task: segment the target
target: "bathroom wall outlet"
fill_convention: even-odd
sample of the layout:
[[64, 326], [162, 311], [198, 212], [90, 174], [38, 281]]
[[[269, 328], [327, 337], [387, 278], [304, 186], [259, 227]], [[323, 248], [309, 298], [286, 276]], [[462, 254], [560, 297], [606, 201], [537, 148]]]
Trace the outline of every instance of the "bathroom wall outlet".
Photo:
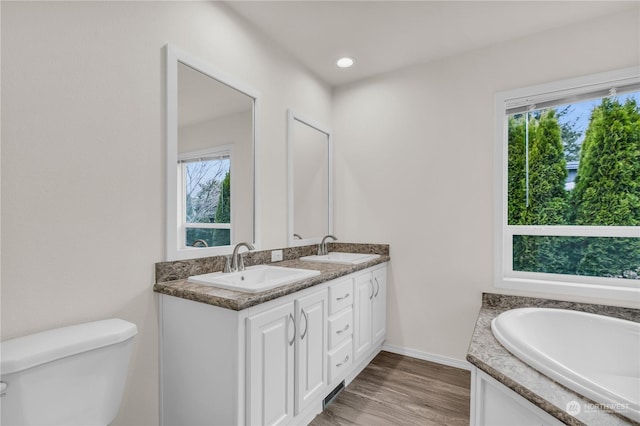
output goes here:
[[271, 253], [271, 261], [273, 262], [282, 261], [283, 259], [283, 250], [273, 250]]

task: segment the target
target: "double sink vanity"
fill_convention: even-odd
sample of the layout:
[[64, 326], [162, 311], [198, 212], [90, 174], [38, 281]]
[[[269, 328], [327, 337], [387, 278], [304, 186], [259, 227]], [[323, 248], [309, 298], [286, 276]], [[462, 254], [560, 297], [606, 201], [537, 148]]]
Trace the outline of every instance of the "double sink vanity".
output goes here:
[[[287, 109], [287, 248], [255, 252], [253, 244], [259, 245], [262, 237], [261, 188], [258, 175], [262, 113], [261, 91], [170, 43], [165, 47], [167, 148], [166, 262], [157, 263], [154, 291], [159, 293], [161, 362], [161, 425], [306, 424], [379, 353], [386, 334], [386, 282], [389, 253], [388, 245], [326, 243], [333, 231], [333, 146], [331, 129], [291, 109]], [[239, 254], [241, 246], [253, 251]], [[203, 204], [198, 200], [215, 200]], [[225, 256], [233, 249], [231, 259]]]
[[323, 408], [323, 404], [360, 373], [380, 350], [386, 335], [386, 283], [389, 248], [385, 245], [331, 243], [329, 254], [317, 255], [317, 245], [283, 248], [283, 261], [270, 263], [271, 251], [248, 252], [244, 256], [246, 269], [225, 273], [225, 256], [157, 263], [155, 291], [160, 294], [161, 378], [161, 424], [308, 424]]

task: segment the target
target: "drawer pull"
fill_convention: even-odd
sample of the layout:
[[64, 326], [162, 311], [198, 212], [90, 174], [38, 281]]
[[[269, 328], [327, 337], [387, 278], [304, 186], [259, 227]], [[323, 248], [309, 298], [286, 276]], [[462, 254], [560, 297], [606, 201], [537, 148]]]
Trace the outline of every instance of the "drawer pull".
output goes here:
[[337, 301], [343, 300], [349, 297], [351, 295], [348, 293], [347, 292], [344, 296], [336, 298]]
[[340, 334], [347, 331], [349, 328], [349, 324], [347, 324], [343, 329], [339, 330], [336, 331], [336, 334]]
[[343, 361], [337, 364], [336, 363], [336, 367], [339, 367], [343, 365], [349, 361], [349, 355], [346, 355], [346, 356]]
[[309, 321], [307, 313], [306, 313], [303, 308], [301, 311], [301, 320], [304, 315], [305, 321], [305, 327], [304, 331], [301, 335], [300, 337], [302, 341], [304, 339], [307, 333], [308, 329], [308, 321]]
[[290, 319], [292, 324], [293, 324], [293, 337], [289, 343], [290, 346], [294, 344], [296, 338], [297, 330], [295, 319], [294, 320], [293, 314], [290, 313], [288, 320], [289, 319]]

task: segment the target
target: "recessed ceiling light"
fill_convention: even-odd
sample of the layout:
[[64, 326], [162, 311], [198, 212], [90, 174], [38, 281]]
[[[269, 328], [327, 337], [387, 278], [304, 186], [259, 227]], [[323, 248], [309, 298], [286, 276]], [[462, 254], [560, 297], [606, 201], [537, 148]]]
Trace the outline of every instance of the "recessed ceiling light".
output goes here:
[[336, 65], [341, 68], [347, 68], [351, 67], [354, 63], [354, 59], [349, 57], [344, 57], [337, 60]]

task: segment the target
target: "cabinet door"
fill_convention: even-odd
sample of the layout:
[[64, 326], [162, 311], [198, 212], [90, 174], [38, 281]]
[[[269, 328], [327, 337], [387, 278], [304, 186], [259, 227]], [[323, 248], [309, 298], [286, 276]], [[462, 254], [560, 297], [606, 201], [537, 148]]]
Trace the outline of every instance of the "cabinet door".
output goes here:
[[323, 394], [327, 385], [327, 318], [328, 306], [327, 289], [320, 291], [296, 300], [297, 335], [296, 340], [296, 400], [295, 411], [296, 415], [303, 411], [311, 403]]
[[294, 414], [294, 347], [297, 333], [295, 322], [294, 302], [290, 301], [284, 304], [247, 318], [247, 352], [248, 356], [247, 365], [248, 388], [247, 393], [247, 424], [256, 425], [272, 425], [289, 423], [292, 419]]
[[564, 424], [553, 417], [483, 372], [476, 370], [473, 398], [474, 398], [475, 414], [471, 424], [478, 426], [510, 426], [514, 425], [525, 426], [560, 426]]
[[372, 301], [372, 334], [373, 332], [372, 342], [374, 346], [381, 344], [386, 335], [386, 267], [384, 267], [373, 271], [373, 275], [374, 295]]
[[354, 284], [355, 299], [354, 308], [354, 356], [356, 360], [368, 353], [372, 346], [372, 325], [371, 320], [372, 310], [372, 301], [375, 290], [372, 281], [372, 277], [371, 273], [366, 273], [355, 277]]

